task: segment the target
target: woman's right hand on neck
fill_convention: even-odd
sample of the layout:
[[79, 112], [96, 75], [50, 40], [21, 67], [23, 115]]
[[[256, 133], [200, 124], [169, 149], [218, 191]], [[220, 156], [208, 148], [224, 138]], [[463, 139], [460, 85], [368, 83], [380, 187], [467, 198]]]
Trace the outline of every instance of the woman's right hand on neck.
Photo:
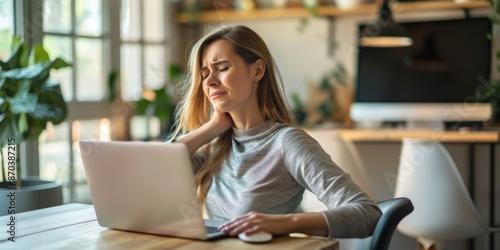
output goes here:
[[233, 126], [233, 122], [231, 116], [227, 113], [221, 113], [215, 111], [212, 116], [209, 122], [206, 123], [197, 129], [176, 140], [178, 142], [185, 143], [188, 148], [190, 154], [192, 154], [202, 146], [216, 138], [229, 129]]
[[233, 122], [231, 117], [229, 113], [223, 113], [215, 111], [214, 112], [211, 119], [211, 120], [206, 124], [212, 128], [215, 135], [214, 138], [225, 132], [233, 126]]

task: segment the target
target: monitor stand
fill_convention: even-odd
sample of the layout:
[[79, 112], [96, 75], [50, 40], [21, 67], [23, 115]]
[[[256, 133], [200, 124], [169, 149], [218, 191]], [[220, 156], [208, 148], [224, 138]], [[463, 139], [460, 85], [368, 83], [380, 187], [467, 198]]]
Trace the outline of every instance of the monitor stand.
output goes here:
[[442, 121], [406, 121], [406, 126], [404, 127], [408, 130], [436, 130], [441, 131], [445, 130], [445, 123]]

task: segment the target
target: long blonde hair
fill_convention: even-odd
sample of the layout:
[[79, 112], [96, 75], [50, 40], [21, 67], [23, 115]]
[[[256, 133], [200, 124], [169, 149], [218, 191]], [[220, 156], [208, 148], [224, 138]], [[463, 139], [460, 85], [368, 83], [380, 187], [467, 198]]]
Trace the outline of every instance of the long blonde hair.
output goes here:
[[[213, 110], [209, 100], [205, 95], [202, 88], [200, 67], [203, 50], [209, 45], [217, 40], [224, 39], [231, 42], [235, 51], [246, 63], [251, 64], [259, 59], [263, 60], [266, 66], [266, 71], [258, 86], [257, 95], [260, 110], [266, 120], [272, 120], [276, 122], [293, 125], [293, 118], [285, 98], [283, 86], [277, 67], [265, 43], [259, 35], [247, 27], [239, 25], [235, 26], [223, 25], [213, 29], [196, 42], [191, 51], [187, 68], [188, 75], [182, 83], [181, 98], [175, 116], [176, 120], [175, 129], [171, 137], [175, 138], [180, 135], [191, 132], [209, 121]], [[196, 184], [198, 188], [198, 197], [200, 204], [204, 204], [214, 174], [219, 170], [230, 151], [232, 143], [232, 130], [230, 129], [200, 149], [195, 153], [203, 155], [206, 160], [196, 174]]]

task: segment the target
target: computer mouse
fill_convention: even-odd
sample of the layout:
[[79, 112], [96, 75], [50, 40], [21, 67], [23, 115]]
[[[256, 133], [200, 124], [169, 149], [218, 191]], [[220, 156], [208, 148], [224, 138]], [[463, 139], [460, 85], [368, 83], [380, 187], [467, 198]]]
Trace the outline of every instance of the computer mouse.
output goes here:
[[252, 243], [262, 243], [266, 242], [271, 241], [273, 237], [272, 234], [265, 232], [259, 232], [249, 235], [247, 235], [244, 231], [242, 234], [241, 232], [238, 236], [239, 239], [245, 242]]

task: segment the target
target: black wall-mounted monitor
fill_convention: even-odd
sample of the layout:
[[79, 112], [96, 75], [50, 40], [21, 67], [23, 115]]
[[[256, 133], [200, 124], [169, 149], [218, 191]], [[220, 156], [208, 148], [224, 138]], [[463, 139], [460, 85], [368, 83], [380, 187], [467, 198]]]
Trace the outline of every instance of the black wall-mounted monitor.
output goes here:
[[[351, 110], [354, 121], [432, 121], [483, 121], [491, 118], [491, 108], [486, 101], [476, 97], [476, 91], [479, 85], [483, 84], [490, 79], [492, 54], [492, 42], [487, 36], [491, 31], [491, 24], [488, 18], [468, 18], [462, 19], [400, 23], [408, 32], [413, 41], [413, 46], [398, 48], [381, 48], [359, 47], [355, 101]], [[360, 32], [365, 26], [360, 25]]]

